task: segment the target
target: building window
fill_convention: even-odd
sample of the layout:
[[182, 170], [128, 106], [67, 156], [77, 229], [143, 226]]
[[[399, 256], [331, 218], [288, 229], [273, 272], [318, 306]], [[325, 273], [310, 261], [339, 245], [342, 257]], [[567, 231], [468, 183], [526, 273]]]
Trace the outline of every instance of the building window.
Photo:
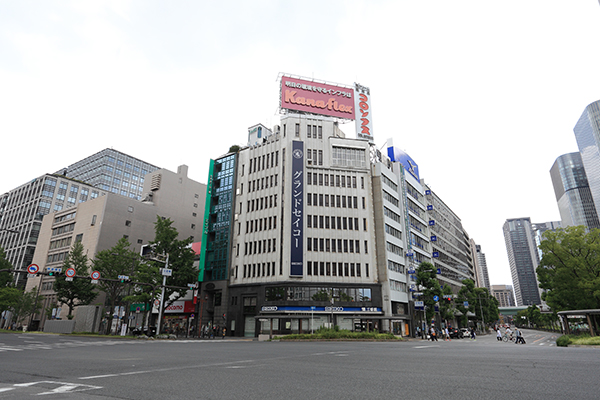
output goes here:
[[129, 227], [131, 226], [131, 221], [130, 220], [126, 220], [125, 225]]

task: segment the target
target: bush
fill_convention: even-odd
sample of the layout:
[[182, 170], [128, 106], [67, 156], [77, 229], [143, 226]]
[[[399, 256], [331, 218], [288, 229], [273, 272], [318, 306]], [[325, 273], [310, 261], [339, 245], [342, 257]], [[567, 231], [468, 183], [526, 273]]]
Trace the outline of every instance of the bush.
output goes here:
[[294, 334], [281, 337], [275, 337], [275, 339], [284, 340], [335, 340], [346, 339], [353, 340], [351, 339], [384, 340], [399, 340], [397, 337], [390, 333], [366, 332], [354, 332], [346, 330], [341, 330], [338, 325], [333, 328], [329, 328], [321, 327], [314, 332], [314, 334]]
[[563, 347], [567, 347], [570, 342], [571, 344], [571, 340], [569, 336], [570, 335], [561, 335], [556, 341], [557, 346]]

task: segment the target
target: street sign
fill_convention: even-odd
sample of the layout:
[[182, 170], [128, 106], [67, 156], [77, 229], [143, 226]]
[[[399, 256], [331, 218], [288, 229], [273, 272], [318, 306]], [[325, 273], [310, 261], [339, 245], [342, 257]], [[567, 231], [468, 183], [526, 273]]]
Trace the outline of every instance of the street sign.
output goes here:
[[128, 280], [129, 278], [129, 276], [123, 275], [118, 275], [118, 279], [123, 280]]
[[34, 274], [38, 273], [39, 270], [39, 266], [36, 264], [32, 264], [28, 266], [27, 270], [29, 273], [30, 274]]
[[69, 278], [73, 278], [76, 274], [76, 270], [73, 268], [69, 268], [65, 271], [65, 275]]
[[56, 272], [60, 273], [62, 270], [62, 268], [58, 267], [48, 267], [45, 269], [49, 272]]
[[163, 268], [162, 271], [162, 275], [165, 276], [171, 276], [172, 274], [172, 269]]
[[463, 305], [465, 306], [463, 307], [469, 307], [469, 305], [468, 301], [464, 301]]
[[439, 296], [435, 295], [434, 294], [433, 300], [437, 302], [438, 300], [439, 302]]
[[100, 279], [100, 273], [97, 271], [93, 271], [91, 274], [91, 278], [96, 281]]
[[424, 307], [424, 301], [415, 301], [415, 307]]

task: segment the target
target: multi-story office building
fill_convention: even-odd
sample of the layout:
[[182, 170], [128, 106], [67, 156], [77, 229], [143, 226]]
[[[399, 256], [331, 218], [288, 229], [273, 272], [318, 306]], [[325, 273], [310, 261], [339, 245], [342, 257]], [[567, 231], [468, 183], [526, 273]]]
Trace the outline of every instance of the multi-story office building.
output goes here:
[[[335, 324], [344, 329], [379, 329], [382, 317], [381, 290], [377, 275], [370, 164], [369, 159], [370, 147], [367, 141], [346, 138], [331, 118], [291, 114], [282, 117], [279, 127], [271, 134], [263, 129], [263, 141], [238, 151], [236, 173], [234, 178], [235, 188], [229, 285], [228, 327], [237, 336], [254, 336], [258, 331], [282, 333], [308, 331], [318, 326]], [[255, 144], [256, 133], [250, 131], [249, 142]]]
[[474, 261], [475, 277], [475, 282], [477, 287], [486, 288], [491, 292], [490, 284], [487, 265], [485, 254], [481, 251], [481, 246], [475, 243], [474, 239], [471, 239], [471, 248], [473, 252], [472, 256]]
[[418, 166], [407, 154], [396, 148], [388, 141], [388, 156], [382, 156], [372, 165], [373, 197], [376, 237], [386, 239], [376, 241], [378, 276], [382, 285], [383, 311], [391, 323], [389, 330], [397, 334], [409, 335], [415, 329], [411, 324], [414, 306], [412, 295], [416, 290], [414, 272], [421, 262], [431, 262], [431, 257], [424, 191], [419, 178]]
[[585, 169], [582, 160], [581, 153], [576, 152], [563, 155], [557, 158], [550, 171], [550, 173], [561, 218], [562, 226], [574, 226], [581, 225], [586, 226], [588, 230], [593, 229], [600, 228], [600, 223], [594, 200], [591, 193]]
[[75, 163], [60, 171], [61, 174], [67, 177], [85, 182], [105, 191], [140, 200], [142, 195], [144, 184], [144, 177], [149, 173], [158, 169], [158, 167], [113, 149], [107, 148], [91, 156], [85, 158]]
[[432, 189], [425, 184], [425, 189], [428, 214], [428, 222], [431, 239], [433, 265], [439, 270], [438, 279], [442, 285], [451, 285], [453, 293], [458, 293], [464, 279], [470, 279], [475, 281], [474, 266], [470, 238], [463, 228], [460, 218], [451, 210]]
[[[162, 169], [147, 175], [143, 193], [152, 194], [152, 201], [141, 202], [133, 198], [109, 193], [90, 201], [78, 203], [73, 206], [56, 212], [44, 218], [39, 231], [38, 247], [32, 261], [39, 266], [42, 271], [49, 267], [61, 267], [73, 244], [78, 241], [82, 242], [88, 258], [92, 259], [97, 252], [111, 248], [123, 237], [127, 238], [131, 244], [131, 250], [139, 252], [142, 246], [155, 238], [155, 223], [158, 217], [170, 218], [181, 239], [192, 237], [199, 238], [201, 233], [201, 218], [196, 214], [204, 208], [204, 194], [207, 186], [187, 178], [188, 167], [182, 164], [176, 173]], [[37, 287], [44, 302], [44, 309], [57, 301], [53, 287], [54, 277], [41, 275], [27, 280], [27, 290]], [[45, 312], [35, 316], [33, 329], [43, 326], [46, 318]], [[180, 319], [186, 319], [190, 316], [181, 314]], [[193, 306], [188, 313], [194, 313]]]
[[15, 284], [21, 287], [26, 284], [26, 269], [33, 261], [44, 216], [50, 213], [77, 206], [79, 204], [103, 196], [107, 193], [90, 185], [70, 179], [58, 174], [45, 174], [0, 196], [0, 246], [5, 248], [7, 259], [16, 270], [24, 271], [15, 274]]
[[503, 230], [507, 252], [515, 293], [516, 301], [518, 306], [541, 305], [541, 300], [537, 278], [536, 268], [539, 264], [539, 255], [535, 240], [535, 237], [530, 218], [523, 218], [507, 219], [503, 226]]
[[491, 285], [491, 294], [497, 299], [499, 303], [499, 307], [515, 307], [515, 303], [512, 286], [510, 285]]
[[596, 215], [600, 215], [600, 101], [596, 101], [588, 105], [579, 119], [574, 129], [574, 131], [582, 161], [585, 171], [591, 195], [595, 205], [596, 211]]

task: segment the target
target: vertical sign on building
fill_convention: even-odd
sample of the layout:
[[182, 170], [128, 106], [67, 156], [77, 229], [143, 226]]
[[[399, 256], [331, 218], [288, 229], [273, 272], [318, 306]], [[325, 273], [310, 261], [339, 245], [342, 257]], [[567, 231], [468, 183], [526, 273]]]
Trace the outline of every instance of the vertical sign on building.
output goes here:
[[363, 139], [367, 139], [370, 143], [374, 143], [372, 118], [370, 89], [355, 82], [355, 105], [356, 115], [355, 119], [356, 123], [356, 133], [358, 138]]
[[291, 200], [291, 243], [290, 276], [303, 276], [303, 209], [304, 187], [304, 143], [300, 141], [292, 141], [292, 177]]
[[210, 211], [213, 187], [213, 183], [214, 165], [215, 161], [211, 158], [209, 168], [209, 174], [207, 184], [207, 188], [205, 202], [204, 220], [203, 225], [201, 244], [201, 250], [199, 264], [199, 270], [198, 281], [203, 283], [204, 277], [204, 273], [206, 257], [207, 240], [210, 216]]

